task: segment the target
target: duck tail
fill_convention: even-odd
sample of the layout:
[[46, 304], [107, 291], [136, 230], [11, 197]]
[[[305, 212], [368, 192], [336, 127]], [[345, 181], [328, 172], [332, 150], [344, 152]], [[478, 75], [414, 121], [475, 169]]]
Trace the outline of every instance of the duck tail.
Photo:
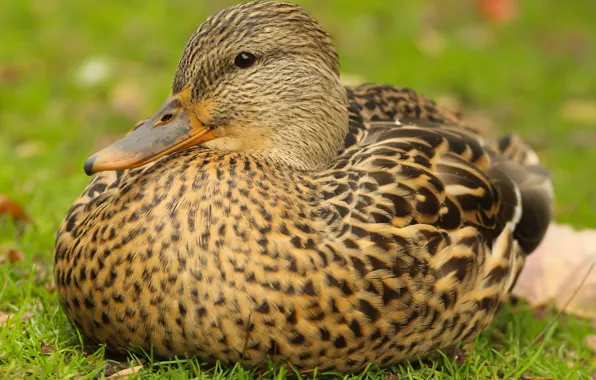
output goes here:
[[547, 169], [539, 164], [538, 156], [516, 135], [508, 135], [495, 141], [491, 146], [496, 153], [493, 165], [489, 171], [489, 176], [495, 179], [494, 183], [499, 188], [502, 199], [502, 216], [511, 216], [505, 220], [515, 221], [514, 238], [525, 253], [529, 254], [534, 251], [543, 239], [552, 218], [554, 194], [550, 174]]

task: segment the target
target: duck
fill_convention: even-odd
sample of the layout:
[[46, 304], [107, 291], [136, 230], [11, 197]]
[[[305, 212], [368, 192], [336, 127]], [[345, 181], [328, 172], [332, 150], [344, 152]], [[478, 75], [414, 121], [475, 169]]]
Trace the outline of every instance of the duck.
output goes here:
[[115, 351], [144, 350], [158, 357], [198, 357], [205, 362], [263, 368], [275, 360], [298, 368], [357, 372], [371, 365], [384, 367], [445, 352], [473, 339], [488, 326], [510, 294], [526, 258], [542, 240], [551, 218], [553, 191], [548, 170], [539, 163], [538, 156], [515, 134], [488, 141], [458, 115], [408, 88], [374, 84], [345, 87], [340, 80], [339, 60], [331, 37], [313, 17], [299, 5], [274, 1], [251, 1], [226, 8], [206, 19], [190, 38], [179, 61], [169, 96], [153, 116], [139, 123], [121, 139], [87, 159], [83, 170], [94, 178], [68, 211], [57, 233], [54, 254], [54, 272], [58, 299], [68, 319], [84, 336]]

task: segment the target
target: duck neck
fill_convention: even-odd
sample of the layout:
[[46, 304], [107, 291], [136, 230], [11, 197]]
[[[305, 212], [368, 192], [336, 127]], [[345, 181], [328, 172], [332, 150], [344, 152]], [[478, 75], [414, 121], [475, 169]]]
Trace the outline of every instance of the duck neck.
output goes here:
[[327, 167], [337, 154], [343, 145], [348, 129], [348, 103], [345, 89], [338, 81], [337, 85], [325, 91], [325, 94], [307, 94], [309, 99], [301, 102], [298, 98], [293, 106], [289, 106], [284, 110], [279, 110], [275, 118], [284, 124], [273, 127], [274, 131], [271, 136], [269, 145], [266, 150], [259, 153], [295, 170], [304, 171], [314, 171]]

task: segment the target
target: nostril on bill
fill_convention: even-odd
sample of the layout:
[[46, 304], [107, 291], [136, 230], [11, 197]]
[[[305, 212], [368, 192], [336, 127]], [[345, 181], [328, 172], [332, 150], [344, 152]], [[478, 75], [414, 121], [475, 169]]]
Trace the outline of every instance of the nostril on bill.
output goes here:
[[161, 123], [166, 123], [172, 119], [173, 118], [173, 114], [172, 113], [168, 113], [164, 115], [163, 115], [160, 120]]

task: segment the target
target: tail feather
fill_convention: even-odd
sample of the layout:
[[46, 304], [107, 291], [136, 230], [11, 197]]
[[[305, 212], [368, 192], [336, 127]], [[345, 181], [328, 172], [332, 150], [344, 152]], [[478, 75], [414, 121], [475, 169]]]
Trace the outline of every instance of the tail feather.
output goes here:
[[546, 168], [538, 164], [538, 159], [535, 153], [516, 136], [512, 135], [500, 139], [491, 146], [498, 152], [493, 165], [488, 174], [493, 180], [501, 195], [503, 220], [510, 220], [515, 222], [514, 237], [523, 251], [528, 254], [535, 250], [544, 237], [553, 215], [553, 204], [554, 194], [550, 174]]

